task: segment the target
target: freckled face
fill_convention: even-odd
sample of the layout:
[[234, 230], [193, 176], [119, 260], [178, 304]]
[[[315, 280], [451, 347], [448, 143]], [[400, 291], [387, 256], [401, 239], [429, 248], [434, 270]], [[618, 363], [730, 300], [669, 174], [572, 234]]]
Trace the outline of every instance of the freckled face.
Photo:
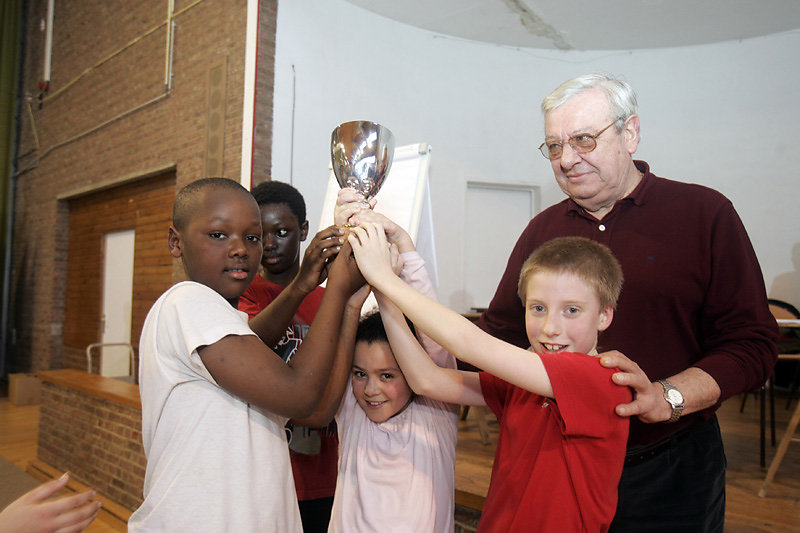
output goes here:
[[355, 349], [352, 373], [352, 383], [353, 393], [358, 403], [370, 420], [376, 423], [384, 422], [398, 413], [406, 407], [412, 398], [412, 392], [405, 379], [392, 353], [388, 343], [379, 341], [374, 343], [357, 342]]
[[254, 199], [243, 192], [225, 189], [206, 189], [197, 200], [197, 206], [183, 231], [170, 229], [170, 249], [174, 257], [181, 257], [189, 279], [209, 286], [235, 306], [238, 298], [251, 282], [257, 272], [262, 253], [260, 213]]
[[567, 272], [540, 271], [531, 275], [527, 281], [525, 314], [527, 335], [534, 351], [540, 353], [575, 352], [593, 354], [596, 348], [598, 332], [606, 329], [610, 324], [613, 317], [613, 309], [609, 308], [601, 309], [599, 301], [594, 289], [577, 276]]

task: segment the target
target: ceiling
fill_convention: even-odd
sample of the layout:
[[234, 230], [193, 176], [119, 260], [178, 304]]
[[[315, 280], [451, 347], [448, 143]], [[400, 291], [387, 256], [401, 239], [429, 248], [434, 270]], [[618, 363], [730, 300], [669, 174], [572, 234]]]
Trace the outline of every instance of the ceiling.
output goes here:
[[800, 28], [800, 0], [346, 0], [350, 3], [390, 19], [437, 33], [465, 39], [518, 47], [571, 50], [623, 50], [696, 45], [761, 36]]

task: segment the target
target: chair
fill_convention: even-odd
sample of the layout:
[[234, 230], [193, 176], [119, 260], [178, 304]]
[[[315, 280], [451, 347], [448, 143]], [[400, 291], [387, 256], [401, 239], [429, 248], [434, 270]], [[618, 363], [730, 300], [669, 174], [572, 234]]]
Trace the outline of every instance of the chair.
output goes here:
[[[760, 465], [763, 469], [766, 465], [765, 444], [766, 419], [765, 398], [768, 388], [770, 396], [770, 404], [774, 405], [771, 385], [769, 380], [757, 390], [750, 391], [759, 395], [760, 413]], [[775, 444], [774, 415], [774, 409], [770, 418], [771, 440], [773, 447]], [[748, 393], [744, 393], [739, 413], [743, 412]]]
[[[481, 441], [485, 445], [491, 444], [491, 439], [488, 427], [488, 417], [491, 412], [488, 407], [478, 406], [473, 406], [472, 411], [475, 416]], [[478, 321], [484, 308], [472, 308], [472, 312], [461, 314], [466, 318], [473, 322]], [[457, 360], [457, 369], [477, 372], [479, 369], [468, 363]], [[471, 409], [468, 405], [462, 407], [461, 411], [460, 420], [465, 421]]]
[[[778, 352], [778, 363], [791, 361], [796, 365], [790, 388], [789, 400], [787, 402], [787, 410], [790, 405], [793, 396], [796, 391], [800, 368], [800, 336], [796, 328], [781, 328], [781, 336], [777, 342]], [[765, 397], [768, 393], [770, 408], [770, 428], [771, 446], [776, 445], [775, 429], [774, 392], [774, 371], [772, 376], [755, 392], [759, 394], [760, 406], [760, 464], [763, 469], [766, 465], [765, 458], [765, 437], [766, 415]], [[789, 303], [774, 299], [768, 300], [770, 310], [776, 319], [800, 319], [800, 312]], [[744, 409], [748, 393], [744, 393], [740, 408], [740, 413]]]
[[[790, 443], [797, 440], [794, 435], [800, 421], [800, 404], [799, 402], [792, 415], [784, 435], [772, 460], [768, 471], [759, 493], [759, 497], [765, 497], [768, 488], [773, 479]], [[800, 362], [800, 328], [781, 328], [781, 336], [778, 342], [778, 360], [794, 360], [796, 364]], [[769, 300], [770, 308], [776, 319], [800, 319], [800, 312], [790, 304], [776, 300]], [[790, 388], [788, 407], [797, 388], [797, 381], [798, 373], [796, 368]]]
[[[779, 364], [782, 362], [788, 362], [786, 357], [781, 360], [780, 354], [795, 354], [800, 353], [800, 328], [780, 328], [780, 336], [777, 342], [779, 357]], [[774, 299], [770, 299], [769, 304], [771, 312], [776, 319], [800, 319], [800, 311], [792, 305], [786, 302]], [[791, 379], [789, 383], [789, 393], [786, 406], [787, 410], [790, 406], [796, 394], [800, 380], [800, 362], [793, 360], [794, 371]], [[772, 381], [776, 384], [776, 379]]]
[[[800, 403], [798, 403], [792, 415], [788, 425], [786, 431], [781, 440], [775, 455], [771, 462], [766, 476], [758, 495], [762, 498], [766, 496], [766, 492], [775, 475], [780, 464], [791, 442], [800, 440], [800, 439], [793, 437], [800, 421]], [[779, 353], [779, 359], [791, 359], [796, 361], [800, 361], [800, 353], [788, 354]]]

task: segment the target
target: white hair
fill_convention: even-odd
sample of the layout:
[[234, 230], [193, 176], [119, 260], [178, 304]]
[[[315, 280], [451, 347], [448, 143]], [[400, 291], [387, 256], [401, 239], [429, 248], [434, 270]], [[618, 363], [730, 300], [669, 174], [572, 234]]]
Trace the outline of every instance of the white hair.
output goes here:
[[623, 123], [631, 116], [637, 114], [638, 106], [635, 92], [627, 82], [609, 75], [600, 73], [593, 73], [580, 76], [566, 81], [560, 85], [549, 95], [543, 100], [541, 108], [544, 115], [560, 106], [573, 97], [592, 89], [599, 89], [605, 94], [610, 105], [612, 113], [612, 118], [616, 118], [616, 127], [619, 132]]

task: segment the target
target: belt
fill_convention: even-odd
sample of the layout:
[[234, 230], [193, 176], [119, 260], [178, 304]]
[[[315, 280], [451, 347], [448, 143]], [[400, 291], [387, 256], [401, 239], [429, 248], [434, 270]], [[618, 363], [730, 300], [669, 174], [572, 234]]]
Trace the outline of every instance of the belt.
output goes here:
[[643, 463], [659, 455], [684, 440], [702, 425], [702, 422], [695, 422], [656, 442], [646, 445], [640, 446], [628, 451], [625, 457], [624, 466], [629, 467], [635, 466]]

